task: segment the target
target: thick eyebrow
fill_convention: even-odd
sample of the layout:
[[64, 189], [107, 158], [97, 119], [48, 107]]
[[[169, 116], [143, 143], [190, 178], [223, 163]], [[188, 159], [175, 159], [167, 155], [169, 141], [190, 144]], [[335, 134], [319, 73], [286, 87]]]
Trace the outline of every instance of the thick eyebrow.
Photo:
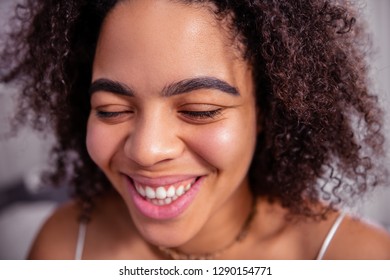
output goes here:
[[117, 81], [115, 81], [108, 79], [102, 78], [96, 80], [92, 82], [90, 86], [89, 91], [90, 96], [94, 93], [98, 91], [103, 91], [115, 93], [121, 95], [123, 95], [133, 97], [135, 96], [134, 91], [128, 86], [124, 84]]
[[[198, 77], [196, 78], [186, 79], [181, 81], [170, 84], [164, 87], [161, 93], [162, 96], [167, 97], [191, 92], [192, 91], [203, 89], [214, 89], [235, 96], [241, 96], [237, 88], [220, 79], [212, 77]], [[92, 82], [89, 91], [90, 95], [98, 91], [103, 91], [115, 93], [120, 95], [124, 95], [134, 97], [136, 93], [130, 87], [125, 84], [115, 81], [108, 79], [102, 78]]]
[[162, 91], [162, 95], [166, 97], [172, 96], [189, 92], [202, 89], [213, 89], [221, 91], [229, 94], [235, 96], [240, 96], [239, 91], [233, 86], [224, 81], [217, 78], [211, 77], [196, 77], [198, 78], [193, 78], [180, 81], [169, 85], [165, 87]]

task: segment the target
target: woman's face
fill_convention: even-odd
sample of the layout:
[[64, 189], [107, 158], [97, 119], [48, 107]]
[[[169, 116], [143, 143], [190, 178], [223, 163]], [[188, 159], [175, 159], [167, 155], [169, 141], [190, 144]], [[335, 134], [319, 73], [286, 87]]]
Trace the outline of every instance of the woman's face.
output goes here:
[[118, 3], [106, 18], [102, 27], [94, 60], [91, 90], [91, 109], [87, 132], [87, 145], [90, 156], [105, 174], [124, 201], [136, 226], [143, 236], [152, 243], [167, 246], [178, 246], [191, 240], [206, 227], [212, 228], [223, 222], [234, 221], [234, 216], [243, 216], [239, 212], [248, 209], [251, 198], [247, 181], [247, 173], [254, 151], [256, 136], [256, 112], [251, 68], [246, 61], [242, 60], [225, 24], [215, 19], [209, 8], [166, 1], [135, 0]]

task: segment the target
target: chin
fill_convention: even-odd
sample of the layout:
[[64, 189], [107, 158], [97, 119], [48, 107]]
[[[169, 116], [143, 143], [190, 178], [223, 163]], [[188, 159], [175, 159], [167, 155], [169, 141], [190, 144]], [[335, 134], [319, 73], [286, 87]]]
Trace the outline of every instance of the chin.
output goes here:
[[135, 224], [139, 232], [144, 239], [149, 243], [153, 245], [158, 246], [170, 248], [174, 248], [179, 247], [185, 244], [191, 240], [196, 234], [196, 230], [187, 226], [183, 226], [166, 224], [154, 224], [150, 225], [146, 224]]

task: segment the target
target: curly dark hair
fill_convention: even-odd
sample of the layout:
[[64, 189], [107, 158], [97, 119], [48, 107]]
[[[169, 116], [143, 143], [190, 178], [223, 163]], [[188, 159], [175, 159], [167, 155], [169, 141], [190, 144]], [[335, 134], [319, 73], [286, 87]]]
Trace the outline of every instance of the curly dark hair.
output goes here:
[[[382, 113], [378, 106], [377, 97], [369, 91], [367, 56], [369, 42], [362, 23], [356, 21], [356, 11], [346, 1], [314, 0], [180, 0], [186, 4], [211, 5], [218, 20], [229, 18], [231, 34], [240, 40], [243, 46], [242, 55], [253, 66], [258, 108], [261, 115], [260, 121], [261, 131], [258, 137], [256, 151], [249, 173], [253, 194], [279, 200], [291, 213], [309, 217], [322, 215], [349, 197], [365, 192], [378, 184], [384, 176], [376, 166], [377, 159], [383, 151]], [[24, 4], [18, 5], [13, 22], [14, 26], [2, 51], [0, 79], [4, 82], [17, 81], [22, 88], [16, 120], [20, 124], [28, 123], [42, 132], [50, 127], [54, 132], [57, 141], [52, 153], [56, 169], [49, 179], [55, 183], [67, 181], [73, 187], [75, 196], [85, 202], [91, 203], [94, 197], [110, 189], [110, 183], [89, 157], [85, 144], [87, 119], [90, 111], [88, 90], [90, 86], [94, 53], [101, 25], [106, 15], [118, 0], [27, 0]], [[327, 200], [327, 207], [319, 213], [313, 210], [312, 204]]]

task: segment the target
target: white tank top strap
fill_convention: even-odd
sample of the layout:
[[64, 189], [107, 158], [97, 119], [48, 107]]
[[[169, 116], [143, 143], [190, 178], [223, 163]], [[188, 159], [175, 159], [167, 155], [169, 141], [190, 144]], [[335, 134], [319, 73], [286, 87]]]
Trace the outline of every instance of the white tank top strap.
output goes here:
[[341, 212], [333, 224], [326, 237], [316, 258], [316, 260], [322, 260], [330, 244], [336, 233], [346, 214], [345, 212]]
[[76, 246], [75, 256], [75, 260], [81, 260], [83, 255], [85, 239], [86, 238], [87, 222], [81, 221], [79, 224], [79, 228]]

